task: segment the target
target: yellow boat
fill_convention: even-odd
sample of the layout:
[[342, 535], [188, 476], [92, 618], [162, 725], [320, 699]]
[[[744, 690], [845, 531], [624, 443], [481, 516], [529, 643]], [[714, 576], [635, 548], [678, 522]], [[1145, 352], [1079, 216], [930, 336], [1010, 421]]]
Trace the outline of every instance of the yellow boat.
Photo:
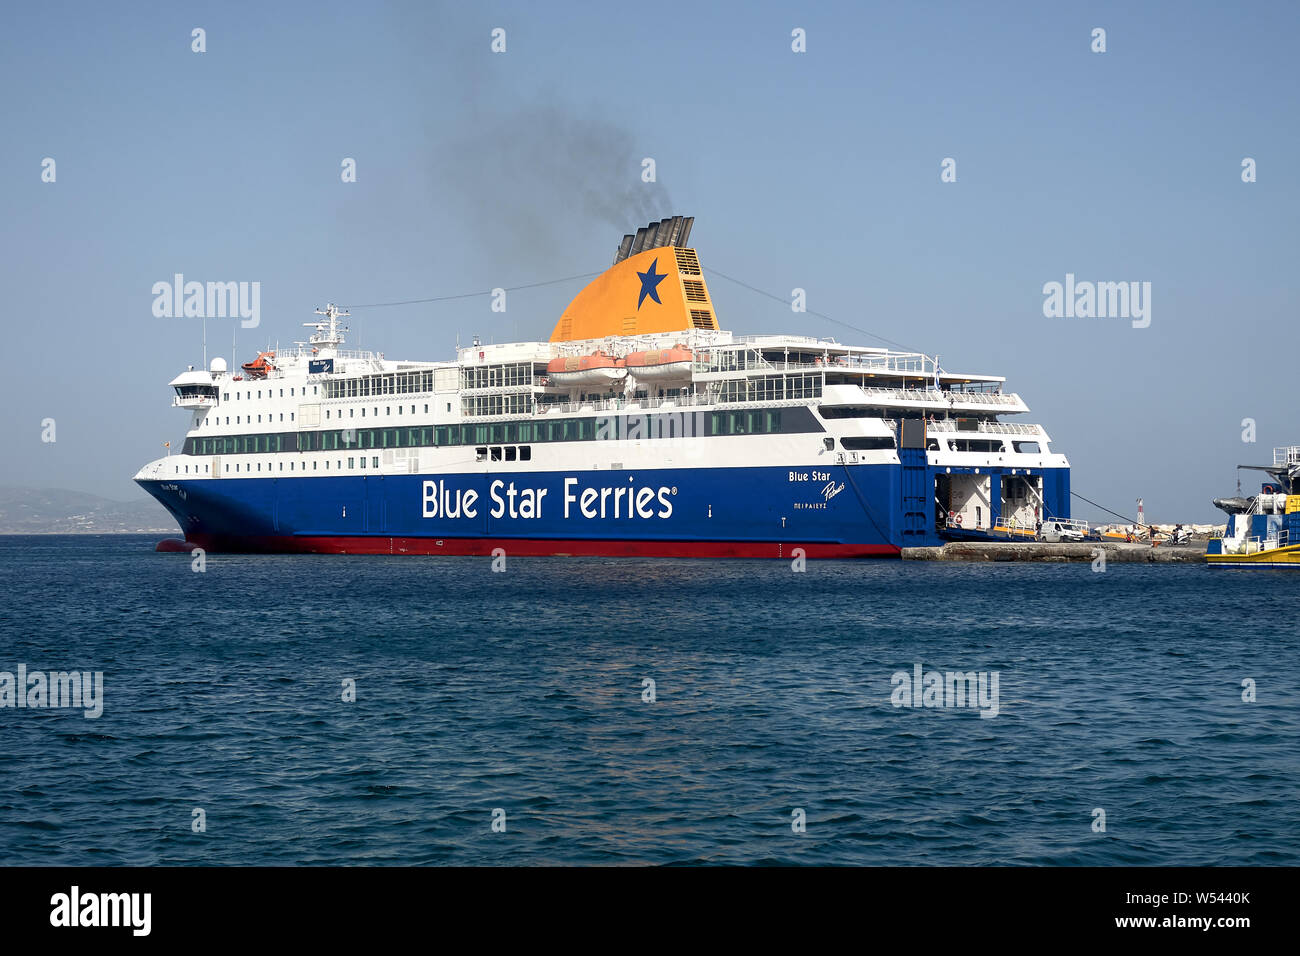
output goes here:
[[1235, 554], [1206, 554], [1206, 562], [1211, 565], [1237, 567], [1269, 567], [1273, 568], [1300, 567], [1300, 543], [1281, 547], [1265, 548], [1251, 553]]

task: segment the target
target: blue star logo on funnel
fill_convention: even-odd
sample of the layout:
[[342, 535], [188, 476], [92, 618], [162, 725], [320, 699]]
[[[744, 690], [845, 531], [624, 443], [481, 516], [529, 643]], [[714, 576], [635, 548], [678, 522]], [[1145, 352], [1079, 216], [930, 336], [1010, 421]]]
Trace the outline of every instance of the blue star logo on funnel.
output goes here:
[[637, 274], [641, 281], [641, 287], [638, 299], [637, 310], [648, 295], [656, 304], [662, 304], [657, 291], [658, 284], [665, 278], [667, 274], [656, 274], [657, 258], [652, 261], [651, 266], [647, 272], [638, 272]]

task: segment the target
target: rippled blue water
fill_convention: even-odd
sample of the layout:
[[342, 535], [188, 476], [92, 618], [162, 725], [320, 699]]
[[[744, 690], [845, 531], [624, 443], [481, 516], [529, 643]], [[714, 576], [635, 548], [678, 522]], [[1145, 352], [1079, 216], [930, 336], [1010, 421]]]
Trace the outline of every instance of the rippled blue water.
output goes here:
[[[556, 559], [510, 559], [504, 574], [477, 558], [209, 556], [206, 573], [193, 573], [189, 556], [153, 554], [153, 537], [0, 537], [0, 670], [103, 670], [106, 707], [96, 721], [71, 711], [0, 709], [0, 852], [9, 864], [697, 863], [906, 864], [1296, 864], [1300, 817], [1300, 655], [1294, 613], [1299, 575], [1183, 566], [987, 565], [812, 561], [801, 575], [782, 562]], [[892, 706], [890, 676], [919, 662], [928, 669], [999, 672], [999, 712]], [[207, 832], [191, 832], [192, 809], [205, 810]], [[1244, 678], [1257, 681], [1257, 702], [1241, 701]], [[491, 832], [492, 809], [505, 810], [506, 833]], [[792, 832], [793, 808], [806, 810], [807, 832]], [[1093, 832], [1093, 808], [1106, 810], [1106, 833]], [[357, 702], [341, 701], [346, 678], [356, 679]], [[643, 679], [655, 680], [656, 702], [643, 702]]]

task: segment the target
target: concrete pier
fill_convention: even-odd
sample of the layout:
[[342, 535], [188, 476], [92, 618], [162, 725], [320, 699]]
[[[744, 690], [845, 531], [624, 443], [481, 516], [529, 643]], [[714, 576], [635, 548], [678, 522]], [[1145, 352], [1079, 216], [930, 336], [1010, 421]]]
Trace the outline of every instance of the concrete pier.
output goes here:
[[1037, 542], [965, 542], [954, 542], [938, 547], [903, 548], [902, 555], [903, 560], [1025, 562], [1092, 562], [1099, 550], [1104, 551], [1107, 563], [1204, 563], [1205, 541], [1177, 545], [1161, 544], [1153, 549], [1149, 543], [1103, 542], [1053, 543]]

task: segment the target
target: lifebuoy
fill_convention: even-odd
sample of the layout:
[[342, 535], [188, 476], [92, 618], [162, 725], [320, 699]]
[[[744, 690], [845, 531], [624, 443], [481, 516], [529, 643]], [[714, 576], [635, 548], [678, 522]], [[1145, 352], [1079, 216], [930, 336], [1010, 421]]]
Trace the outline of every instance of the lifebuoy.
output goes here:
[[1270, 484], [1265, 484], [1262, 489], [1262, 493], [1269, 494], [1276, 493], [1274, 487]]
[[962, 527], [962, 516], [959, 514], [954, 517], [954, 522], [957, 527]]

